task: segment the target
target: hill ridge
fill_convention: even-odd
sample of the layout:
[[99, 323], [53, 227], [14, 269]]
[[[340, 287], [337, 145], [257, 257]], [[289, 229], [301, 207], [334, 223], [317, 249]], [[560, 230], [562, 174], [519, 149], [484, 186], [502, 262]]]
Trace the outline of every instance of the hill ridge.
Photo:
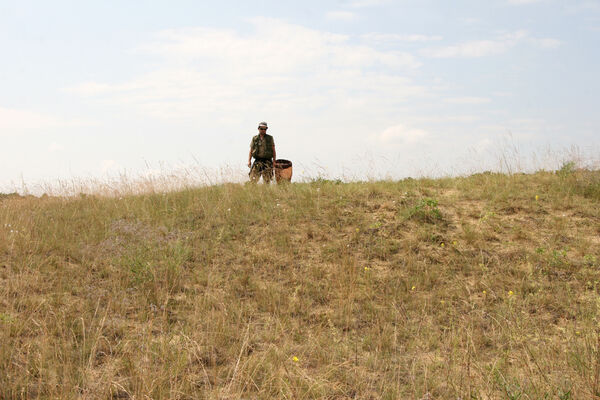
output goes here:
[[593, 398], [600, 395], [598, 305], [600, 301], [600, 171], [570, 170], [509, 175], [486, 173], [457, 178], [347, 183], [325, 180], [276, 186], [227, 184], [173, 192], [114, 197], [88, 195], [71, 198], [3, 198], [0, 219], [0, 366], [0, 398], [306, 398], [438, 399], [455, 398]]

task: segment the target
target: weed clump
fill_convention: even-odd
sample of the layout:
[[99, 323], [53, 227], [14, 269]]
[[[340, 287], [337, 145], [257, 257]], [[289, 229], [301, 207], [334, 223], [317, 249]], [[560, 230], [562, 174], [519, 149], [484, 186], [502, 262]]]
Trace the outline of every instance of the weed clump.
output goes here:
[[564, 162], [561, 167], [556, 171], [556, 175], [557, 175], [562, 178], [564, 178], [574, 174], [577, 170], [576, 165], [574, 161], [567, 161], [569, 162]]
[[559, 169], [554, 172], [559, 179], [555, 186], [558, 191], [567, 191], [588, 198], [596, 200], [600, 200], [600, 171], [581, 168], [577, 168], [576, 162], [570, 161], [564, 163]]
[[424, 198], [419, 201], [416, 205], [408, 209], [406, 213], [406, 218], [412, 220], [433, 224], [437, 222], [443, 221], [443, 217], [441, 212], [438, 207], [438, 201], [432, 198]]

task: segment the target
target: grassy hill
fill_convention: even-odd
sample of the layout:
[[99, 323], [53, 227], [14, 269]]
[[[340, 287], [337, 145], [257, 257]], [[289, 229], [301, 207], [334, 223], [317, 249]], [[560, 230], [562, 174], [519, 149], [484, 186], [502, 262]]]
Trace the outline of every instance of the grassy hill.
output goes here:
[[600, 398], [600, 171], [577, 171], [567, 167], [555, 173], [505, 175], [486, 173], [463, 178], [344, 183], [324, 180], [280, 186], [223, 185], [172, 192], [120, 197], [82, 196], [74, 198], [5, 196], [0, 202], [0, 398], [339, 399], [569, 399]]

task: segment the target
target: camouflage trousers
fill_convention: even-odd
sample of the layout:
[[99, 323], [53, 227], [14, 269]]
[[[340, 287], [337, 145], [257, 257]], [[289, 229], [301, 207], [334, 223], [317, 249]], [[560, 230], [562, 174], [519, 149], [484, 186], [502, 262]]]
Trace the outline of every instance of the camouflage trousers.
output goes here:
[[253, 163], [249, 173], [250, 179], [252, 183], [257, 183], [262, 175], [264, 183], [269, 183], [273, 177], [273, 164], [271, 159], [255, 159]]

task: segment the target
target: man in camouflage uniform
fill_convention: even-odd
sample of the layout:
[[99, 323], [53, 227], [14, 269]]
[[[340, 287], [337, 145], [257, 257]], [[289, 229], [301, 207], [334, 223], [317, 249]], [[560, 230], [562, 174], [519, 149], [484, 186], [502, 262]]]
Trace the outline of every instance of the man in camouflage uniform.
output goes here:
[[[266, 122], [260, 122], [258, 128], [259, 134], [253, 137], [250, 146], [250, 151], [248, 161], [248, 167], [251, 168], [249, 175], [252, 183], [257, 183], [262, 175], [264, 183], [269, 184], [273, 176], [273, 168], [276, 158], [276, 154], [274, 141], [271, 135], [266, 134], [268, 127]], [[254, 158], [254, 163], [250, 163], [253, 156]]]

